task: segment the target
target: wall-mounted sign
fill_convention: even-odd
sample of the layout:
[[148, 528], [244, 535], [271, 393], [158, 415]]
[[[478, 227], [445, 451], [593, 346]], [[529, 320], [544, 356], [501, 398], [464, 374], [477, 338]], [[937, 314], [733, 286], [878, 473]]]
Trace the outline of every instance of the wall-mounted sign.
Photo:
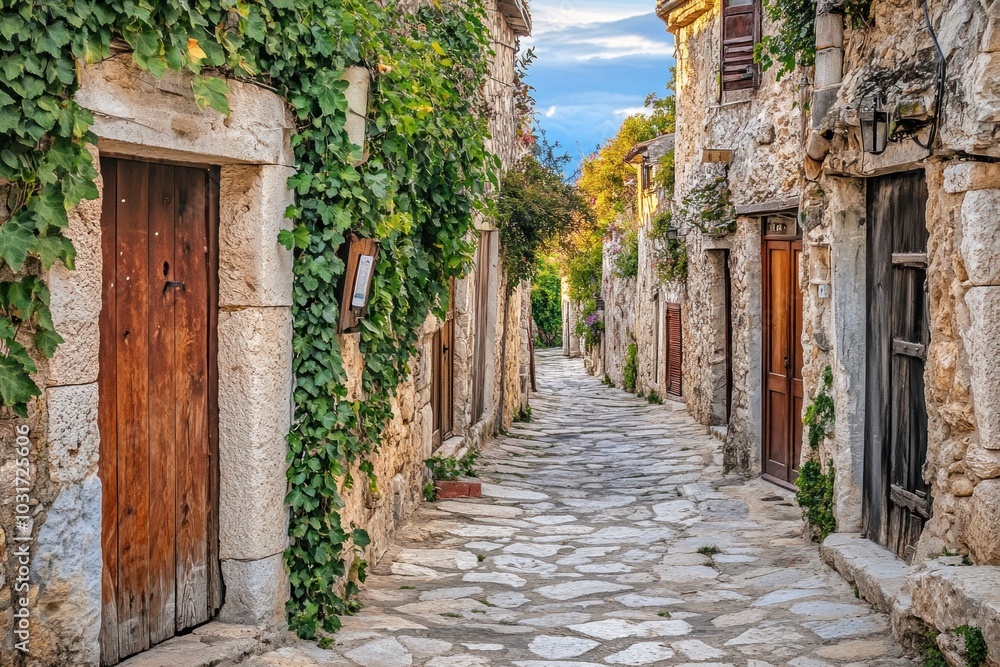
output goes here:
[[718, 163], [731, 164], [733, 161], [733, 151], [728, 149], [710, 149], [704, 148], [702, 151], [702, 163]]
[[368, 294], [375, 257], [371, 255], [361, 255], [359, 258], [359, 264], [355, 280], [351, 304], [352, 308], [364, 308], [367, 303], [368, 298]]
[[374, 268], [379, 250], [379, 242], [373, 239], [361, 239], [350, 233], [338, 253], [340, 257], [345, 263], [345, 272], [338, 286], [338, 293], [340, 305], [339, 333], [350, 333], [356, 331], [365, 314], [370, 296], [374, 275]]

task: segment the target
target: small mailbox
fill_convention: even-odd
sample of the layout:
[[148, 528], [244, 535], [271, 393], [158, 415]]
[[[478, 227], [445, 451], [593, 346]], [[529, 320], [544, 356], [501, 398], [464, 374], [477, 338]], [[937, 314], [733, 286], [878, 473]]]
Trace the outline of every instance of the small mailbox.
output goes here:
[[345, 264], [345, 270], [338, 287], [340, 310], [338, 333], [351, 333], [356, 331], [365, 314], [371, 294], [375, 265], [379, 251], [379, 241], [372, 239], [361, 239], [350, 233], [338, 253]]

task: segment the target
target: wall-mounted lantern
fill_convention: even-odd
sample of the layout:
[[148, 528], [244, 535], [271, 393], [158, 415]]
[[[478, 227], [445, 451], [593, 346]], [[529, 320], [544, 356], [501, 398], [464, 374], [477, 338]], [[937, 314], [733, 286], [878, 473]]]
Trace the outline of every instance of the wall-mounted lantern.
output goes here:
[[345, 270], [338, 287], [340, 306], [340, 315], [338, 333], [351, 333], [356, 331], [365, 314], [370, 297], [375, 265], [379, 251], [379, 241], [372, 239], [361, 239], [350, 233], [338, 253], [345, 264]]
[[598, 296], [596, 300], [595, 311], [603, 313], [605, 310], [605, 301], [603, 297]]
[[859, 115], [861, 130], [863, 152], [873, 155], [880, 155], [886, 151], [889, 133], [889, 115], [885, 108], [884, 101], [879, 97], [875, 97], [870, 105], [862, 108]]

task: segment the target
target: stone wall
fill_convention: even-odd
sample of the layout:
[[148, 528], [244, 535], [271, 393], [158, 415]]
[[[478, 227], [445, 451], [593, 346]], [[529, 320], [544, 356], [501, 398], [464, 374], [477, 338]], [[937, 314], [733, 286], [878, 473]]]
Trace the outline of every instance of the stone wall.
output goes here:
[[[865, 286], [864, 177], [899, 171], [923, 169], [929, 192], [927, 211], [931, 342], [924, 370], [928, 416], [928, 456], [924, 474], [934, 497], [933, 516], [924, 529], [915, 557], [918, 561], [941, 553], [942, 547], [969, 554], [974, 563], [1000, 565], [1000, 494], [1000, 447], [995, 438], [1000, 391], [992, 361], [998, 355], [994, 291], [999, 291], [995, 214], [1000, 198], [1000, 171], [988, 161], [999, 154], [996, 129], [1000, 114], [1000, 92], [994, 84], [1000, 74], [1000, 6], [964, 0], [931, 7], [933, 25], [948, 62], [947, 96], [939, 114], [938, 141], [930, 152], [915, 144], [910, 134], [926, 142], [935, 106], [935, 51], [918, 4], [897, 0], [875, 1], [872, 26], [863, 32], [844, 31], [840, 17], [820, 11], [819, 22], [833, 25], [825, 47], [840, 54], [845, 64], [822, 74], [831, 83], [820, 91], [805, 170], [813, 181], [805, 199], [810, 227], [806, 266], [811, 280], [833, 279], [832, 301], [823, 301], [808, 293], [805, 318], [808, 325], [807, 386], [814, 386], [825, 364], [834, 368], [838, 424], [824, 454], [838, 464], [837, 512], [841, 530], [860, 529], [864, 430], [865, 312], [852, 301]], [[880, 157], [860, 152], [857, 112], [858, 99], [884, 89], [891, 114], [903, 120], [901, 134]]]
[[[230, 117], [197, 108], [185, 76], [171, 73], [160, 79], [137, 70], [126, 55], [83, 69], [77, 102], [94, 112], [99, 151], [141, 158], [220, 165], [219, 462], [220, 557], [226, 593], [219, 619], [277, 629], [284, 625], [288, 583], [282, 557], [287, 544], [286, 437], [290, 427], [292, 386], [291, 257], [276, 241], [293, 194], [285, 186], [293, 164], [289, 140], [294, 129], [281, 99], [263, 88], [230, 80]], [[67, 341], [51, 360], [40, 360], [35, 378], [44, 393], [31, 404], [27, 420], [0, 414], [0, 446], [13, 453], [17, 426], [28, 427], [32, 506], [28, 526], [14, 526], [16, 457], [0, 456], [0, 666], [97, 666], [102, 615], [102, 492], [99, 471], [100, 439], [97, 425], [98, 323], [102, 298], [101, 199], [71, 210], [67, 233], [77, 248], [77, 269], [71, 272], [55, 266], [48, 274], [54, 324]], [[389, 548], [396, 530], [419, 504], [426, 471], [424, 460], [431, 455], [433, 422], [430, 400], [432, 340], [441, 323], [431, 316], [422, 328], [412, 377], [399, 388], [383, 446], [372, 460], [378, 481], [376, 489], [360, 482], [344, 492], [344, 524], [367, 528], [373, 539], [365, 557], [374, 562]], [[498, 365], [486, 378], [486, 413], [478, 423], [471, 423], [475, 277], [457, 281], [455, 310], [456, 436], [452, 451], [483, 442], [500, 422], [507, 424], [527, 401], [526, 315], [529, 304], [523, 287], [506, 300], [495, 247], [490, 257], [489, 352]], [[517, 155], [513, 94], [515, 36], [492, 0], [487, 3], [494, 51], [488, 94], [491, 110], [491, 147], [508, 167]], [[14, 611], [20, 596], [30, 599], [32, 659], [26, 664], [13, 648]], [[339, 336], [348, 375], [348, 392], [361, 400], [362, 361], [356, 334]], [[28, 587], [20, 591], [19, 537], [32, 537]], [[498, 344], [502, 323], [500, 304], [509, 312], [506, 367], [499, 368]], [[499, 382], [506, 381], [507, 408], [498, 422]]]
[[[676, 134], [676, 185], [672, 204], [676, 213], [691, 191], [727, 174], [734, 206], [748, 215], [739, 215], [735, 232], [721, 239], [707, 236], [695, 229], [687, 229], [689, 274], [683, 299], [683, 368], [684, 398], [690, 413], [705, 425], [728, 425], [725, 453], [726, 468], [754, 476], [761, 472], [761, 283], [761, 215], [781, 211], [798, 195], [802, 140], [805, 124], [797, 78], [791, 75], [778, 82], [773, 71], [762, 74], [757, 89], [721, 92], [718, 76], [721, 45], [720, 3], [710, 0], [693, 0], [668, 12], [662, 11], [672, 3], [659, 3], [661, 16], [675, 36], [677, 113]], [[727, 406], [725, 270], [727, 260], [731, 277], [732, 359], [733, 388], [731, 406]], [[732, 164], [703, 163], [702, 149], [731, 149]], [[776, 29], [765, 19], [764, 34]]]

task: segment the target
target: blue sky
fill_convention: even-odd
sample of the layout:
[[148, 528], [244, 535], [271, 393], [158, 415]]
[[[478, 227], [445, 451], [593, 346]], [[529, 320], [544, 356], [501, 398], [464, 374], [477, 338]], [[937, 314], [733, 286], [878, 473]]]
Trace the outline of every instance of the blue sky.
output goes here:
[[626, 115], [641, 110], [646, 95], [652, 92], [664, 95], [673, 59], [673, 40], [653, 11], [655, 0], [532, 0], [533, 36], [522, 41], [522, 48], [535, 47], [537, 59], [529, 72], [529, 83], [535, 87], [539, 126], [546, 131], [550, 141], [558, 141], [576, 162], [581, 156], [591, 152], [607, 137], [612, 136]]

